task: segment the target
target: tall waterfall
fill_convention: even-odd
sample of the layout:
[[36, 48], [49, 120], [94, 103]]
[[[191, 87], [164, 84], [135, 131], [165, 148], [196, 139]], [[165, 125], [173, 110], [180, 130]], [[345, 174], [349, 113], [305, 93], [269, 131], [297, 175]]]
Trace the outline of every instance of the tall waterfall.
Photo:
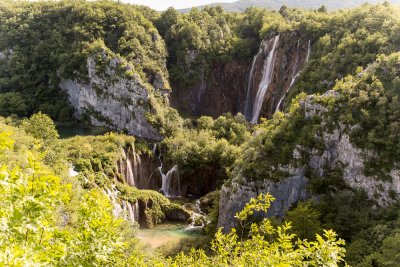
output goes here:
[[253, 106], [252, 113], [251, 123], [255, 125], [258, 121], [263, 102], [264, 102], [265, 95], [268, 88], [272, 80], [276, 57], [275, 56], [275, 52], [277, 45], [279, 41], [279, 35], [277, 35], [274, 40], [273, 46], [267, 58], [264, 63], [262, 80], [261, 80], [255, 99]]
[[308, 42], [307, 55], [305, 60], [306, 64], [309, 60], [310, 55], [311, 51], [311, 40], [308, 40]]
[[250, 120], [252, 115], [251, 112], [251, 100], [252, 102], [251, 95], [251, 91], [254, 73], [254, 69], [259, 56], [262, 54], [263, 50], [260, 48], [257, 54], [254, 56], [250, 72], [249, 77], [247, 89], [246, 99], [244, 109], [244, 114], [247, 119]]
[[[287, 94], [294, 84], [301, 73], [301, 70], [298, 70], [299, 63], [300, 49], [300, 40], [298, 40], [297, 47], [297, 52], [295, 66], [294, 64], [293, 70], [292, 79], [289, 86], [282, 97], [280, 99], [276, 107], [275, 113], [279, 111], [281, 107], [283, 101]], [[309, 40], [308, 43], [307, 52], [306, 57], [304, 63], [307, 63], [309, 60], [310, 55], [311, 51], [311, 40]]]
[[[300, 53], [300, 38], [297, 42], [296, 60], [294, 66], [293, 65], [292, 78], [289, 87], [286, 89], [283, 95], [280, 99], [276, 107], [275, 113], [279, 111], [283, 101], [289, 91], [295, 82], [296, 80], [300, 75], [301, 71], [299, 70], [298, 69]], [[307, 55], [308, 57], [308, 54]]]

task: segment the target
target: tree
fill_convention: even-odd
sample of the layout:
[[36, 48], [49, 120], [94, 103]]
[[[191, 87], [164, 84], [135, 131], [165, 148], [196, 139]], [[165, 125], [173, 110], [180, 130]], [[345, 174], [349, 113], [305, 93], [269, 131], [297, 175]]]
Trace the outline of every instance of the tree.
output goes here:
[[[220, 228], [212, 243], [213, 256], [209, 257], [202, 250], [192, 251], [190, 255], [180, 254], [174, 261], [170, 261], [170, 266], [272, 266], [336, 266], [340, 264], [345, 264], [344, 258], [345, 250], [343, 247], [344, 241], [337, 238], [336, 234], [332, 231], [324, 231], [323, 236], [316, 234], [316, 241], [312, 242], [305, 240], [296, 239], [296, 235], [290, 233], [291, 228], [291, 224], [287, 222], [282, 226], [274, 227], [269, 219], [264, 219], [260, 224], [253, 223], [247, 238], [243, 240], [236, 232], [236, 230], [232, 230], [229, 234], [223, 234]], [[261, 195], [256, 198], [251, 199], [242, 211], [235, 216], [241, 222], [245, 222], [255, 211], [262, 211], [266, 212], [274, 199], [270, 194]]]
[[327, 9], [325, 5], [322, 5], [321, 7], [317, 9], [317, 11], [323, 13], [327, 13]]
[[51, 118], [45, 114], [40, 112], [33, 115], [28, 119], [24, 120], [22, 123], [22, 127], [26, 132], [34, 137], [43, 141], [45, 145], [49, 145], [59, 138], [59, 135], [55, 127], [55, 125]]
[[302, 202], [297, 205], [297, 207], [287, 213], [285, 219], [292, 223], [292, 228], [293, 232], [297, 234], [300, 239], [306, 239], [311, 240], [318, 234], [322, 232], [322, 229], [320, 221], [320, 215], [319, 211], [313, 208], [311, 201]]

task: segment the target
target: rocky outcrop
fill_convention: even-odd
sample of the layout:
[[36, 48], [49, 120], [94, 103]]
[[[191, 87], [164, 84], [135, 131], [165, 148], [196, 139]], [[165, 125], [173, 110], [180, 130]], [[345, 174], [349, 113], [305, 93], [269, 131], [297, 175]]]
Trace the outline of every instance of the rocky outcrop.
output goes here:
[[[400, 171], [394, 167], [388, 174], [389, 180], [378, 177], [372, 177], [364, 175], [365, 163], [369, 158], [376, 156], [375, 151], [359, 148], [353, 145], [350, 140], [350, 132], [359, 126], [355, 125], [346, 125], [339, 122], [336, 129], [329, 131], [324, 131], [321, 136], [316, 136], [316, 138], [321, 140], [324, 145], [325, 150], [309, 149], [310, 156], [309, 167], [316, 171], [317, 175], [322, 178], [331, 170], [338, 168], [343, 172], [343, 179], [346, 184], [352, 188], [357, 189], [364, 190], [370, 199], [374, 200], [381, 206], [386, 206], [394, 202], [393, 193], [400, 194]], [[311, 95], [304, 101], [300, 103], [303, 106], [306, 118], [311, 119], [315, 116], [322, 117], [325, 121], [329, 120], [324, 115], [326, 108], [319, 103], [314, 102], [315, 97]], [[331, 90], [323, 95], [336, 98], [340, 96], [338, 92]], [[293, 152], [297, 155], [297, 150]]]
[[[311, 179], [324, 179], [329, 176], [332, 171], [337, 170], [341, 171], [344, 183], [352, 189], [365, 191], [368, 197], [380, 206], [387, 206], [395, 202], [394, 196], [400, 195], [400, 171], [394, 168], [388, 173], [389, 179], [383, 179], [379, 177], [367, 176], [364, 172], [365, 163], [367, 159], [375, 155], [374, 151], [358, 148], [351, 143], [350, 132], [357, 127], [338, 123], [336, 129], [330, 130], [326, 127], [318, 134], [313, 137], [323, 145], [321, 149], [298, 146], [293, 150], [293, 159], [298, 162], [302, 162], [302, 154], [307, 153], [308, 162], [300, 167], [286, 166], [275, 166], [281, 171], [288, 173], [288, 177], [278, 182], [269, 180], [249, 181], [239, 173], [231, 182], [229, 186], [224, 186], [221, 191], [218, 225], [227, 231], [236, 225], [234, 218], [235, 214], [243, 209], [248, 201], [259, 194], [268, 192], [276, 198], [271, 207], [267, 216], [283, 216], [290, 207], [297, 202], [312, 196], [312, 194], [308, 189], [308, 183], [311, 178], [307, 177], [306, 173], [313, 173], [317, 175]], [[300, 103], [303, 108], [305, 118], [310, 119], [315, 116], [322, 117], [322, 127], [331, 119], [323, 116], [326, 108], [321, 104], [314, 102], [314, 96], [310, 96]], [[339, 97], [338, 93], [334, 91], [328, 91], [324, 96], [333, 97]], [[257, 214], [262, 217], [266, 214]]]
[[[233, 180], [231, 186], [223, 186], [221, 190], [219, 208], [218, 227], [223, 227], [225, 232], [229, 232], [230, 229], [236, 226], [237, 222], [234, 216], [243, 209], [245, 204], [252, 198], [256, 197], [260, 194], [269, 192], [275, 199], [268, 212], [267, 216], [273, 216], [282, 217], [287, 210], [294, 204], [301, 200], [305, 200], [309, 195], [307, 190], [308, 180], [301, 172], [296, 175], [287, 178], [280, 182], [275, 183], [275, 182], [268, 180], [257, 181], [241, 184], [238, 180]], [[255, 216], [265, 216], [265, 214], [258, 214]]]
[[[130, 134], [143, 138], [155, 140], [160, 140], [161, 136], [153, 126], [147, 121], [146, 114], [152, 112], [150, 104], [150, 85], [146, 85], [133, 71], [133, 67], [123, 63], [121, 59], [115, 56], [110, 59], [108, 54], [104, 51], [87, 57], [86, 65], [88, 74], [87, 79], [62, 79], [58, 86], [68, 94], [70, 103], [75, 108], [75, 117], [79, 119], [89, 120], [92, 125], [99, 126], [103, 126], [118, 130], [124, 131]], [[155, 83], [162, 84], [160, 76]]]

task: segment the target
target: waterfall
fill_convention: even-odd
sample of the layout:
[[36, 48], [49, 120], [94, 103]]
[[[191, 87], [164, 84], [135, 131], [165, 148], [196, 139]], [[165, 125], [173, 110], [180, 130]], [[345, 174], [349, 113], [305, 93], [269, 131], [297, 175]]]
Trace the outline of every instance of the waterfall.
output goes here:
[[108, 197], [111, 202], [113, 207], [113, 211], [112, 211], [114, 216], [117, 217], [121, 216], [121, 213], [122, 215], [124, 209], [121, 206], [118, 202], [117, 200], [118, 198], [118, 193], [120, 193], [116, 190], [114, 184], [113, 187], [111, 190], [107, 188], [106, 188], [104, 192]]
[[138, 201], [133, 204], [132, 204], [128, 201], [123, 200], [122, 203], [122, 208], [124, 212], [124, 215], [125, 219], [126, 219], [132, 222], [132, 223], [140, 221], [139, 220], [139, 208]]
[[[298, 72], [298, 66], [300, 54], [300, 38], [297, 42], [296, 60], [294, 66], [293, 65], [292, 78], [288, 88], [285, 91], [283, 95], [280, 99], [276, 107], [275, 113], [279, 111], [282, 103], [287, 94], [295, 82], [298, 77], [299, 77], [301, 73], [300, 69]], [[308, 53], [307, 56], [308, 58]]]
[[162, 171], [162, 164], [159, 168], [160, 174], [162, 178], [162, 185], [161, 189], [163, 192], [165, 196], [170, 197], [177, 196], [177, 195], [173, 190], [172, 186], [174, 181], [173, 180], [175, 174], [176, 174], [178, 185], [178, 192], [180, 191], [180, 187], [179, 174], [177, 165], [174, 165], [165, 175]]
[[279, 39], [279, 35], [277, 35], [274, 40], [273, 46], [267, 58], [264, 63], [263, 74], [261, 82], [260, 82], [258, 90], [256, 95], [254, 105], [253, 103], [252, 116], [251, 123], [255, 125], [258, 121], [263, 102], [264, 102], [265, 95], [268, 88], [272, 80], [273, 73], [275, 64], [275, 52]]
[[133, 207], [134, 213], [134, 217], [136, 222], [140, 221], [139, 220], [139, 203], [140, 202], [136, 201]]
[[257, 61], [259, 56], [262, 54], [263, 50], [260, 48], [257, 54], [254, 56], [250, 72], [249, 77], [247, 89], [246, 99], [244, 109], [244, 113], [243, 113], [248, 120], [252, 119], [251, 118], [251, 92], [255, 65]]
[[125, 179], [127, 184], [131, 186], [135, 187], [134, 175], [133, 173], [132, 164], [128, 156], [126, 159], [126, 170]]
[[207, 217], [203, 212], [200, 207], [200, 201], [199, 199], [195, 202], [193, 210], [191, 213], [190, 218], [190, 225], [187, 227], [186, 228], [187, 230], [200, 229], [204, 227], [207, 223], [211, 223], [210, 222], [207, 218]]
[[133, 186], [137, 187], [136, 184], [135, 179], [138, 180], [142, 177], [141, 168], [141, 158], [135, 151], [133, 146], [132, 149], [132, 157], [130, 160], [131, 164], [133, 163], [132, 167], [133, 167], [134, 178], [133, 181]]
[[[180, 180], [179, 176], [178, 167], [179, 166], [175, 165], [166, 173], [163, 172], [163, 168], [162, 153], [160, 148], [159, 152], [158, 157], [160, 164], [160, 165], [157, 169], [162, 179], [162, 185], [160, 189], [164, 194], [167, 197], [175, 197], [179, 195], [180, 191]], [[153, 151], [156, 155], [157, 149], [156, 143], [153, 147]], [[177, 188], [173, 187], [175, 180], [177, 183]]]
[[308, 41], [307, 55], [305, 60], [306, 64], [309, 60], [310, 55], [311, 51], [311, 40]]
[[132, 144], [127, 150], [123, 149], [121, 149], [121, 157], [118, 163], [118, 169], [119, 173], [123, 175], [125, 181], [128, 185], [133, 187], [137, 187], [137, 181], [142, 177], [141, 168], [141, 159], [139, 155], [135, 152], [135, 148]]

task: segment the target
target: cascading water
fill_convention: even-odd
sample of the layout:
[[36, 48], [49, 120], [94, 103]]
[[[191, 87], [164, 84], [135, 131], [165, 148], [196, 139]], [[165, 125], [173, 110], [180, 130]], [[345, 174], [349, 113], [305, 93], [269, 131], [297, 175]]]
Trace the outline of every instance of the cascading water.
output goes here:
[[207, 223], [211, 223], [210, 222], [207, 218], [207, 217], [203, 212], [200, 207], [200, 201], [198, 198], [195, 203], [193, 209], [192, 213], [191, 211], [190, 221], [190, 225], [185, 229], [189, 230], [196, 229], [200, 229], [204, 227]]
[[[168, 197], [175, 197], [179, 195], [180, 189], [180, 180], [179, 176], [178, 167], [179, 166], [175, 165], [166, 173], [163, 172], [163, 163], [161, 158], [162, 154], [161, 150], [160, 149], [158, 156], [158, 160], [159, 158], [160, 165], [157, 169], [162, 179], [162, 183], [161, 190], [167, 198]], [[153, 153], [156, 154], [157, 150], [157, 146], [158, 145], [154, 144], [153, 149]], [[174, 181], [175, 182], [176, 182], [178, 188], [173, 188]]]
[[274, 38], [274, 42], [271, 50], [267, 58], [264, 63], [262, 80], [261, 81], [259, 85], [258, 89], [254, 102], [252, 111], [251, 122], [252, 124], [256, 124], [258, 121], [263, 102], [264, 102], [265, 95], [268, 88], [271, 82], [275, 64], [276, 55], [275, 51], [279, 41], [279, 35], [278, 35]]
[[137, 182], [135, 182], [141, 179], [139, 178], [143, 178], [143, 174], [141, 172], [141, 159], [139, 155], [135, 152], [135, 148], [132, 144], [128, 149], [121, 149], [121, 158], [119, 161], [118, 165], [119, 173], [123, 175], [126, 183], [130, 186], [135, 187], [137, 187]]
[[125, 175], [126, 183], [131, 186], [135, 187], [134, 175], [131, 161], [130, 160], [128, 156], [126, 159], [126, 173]]
[[134, 202], [136, 203], [132, 205], [130, 202], [126, 201], [122, 201], [122, 207], [125, 212], [125, 218], [130, 220], [132, 222], [138, 222], [139, 220], [139, 204], [138, 202]]
[[[292, 79], [289, 86], [279, 101], [276, 107], [275, 113], [279, 111], [281, 107], [283, 101], [287, 94], [294, 84], [301, 73], [301, 70], [297, 70], [298, 68], [299, 59], [300, 51], [299, 52], [300, 46], [300, 40], [298, 40], [297, 49], [297, 53], [295, 65], [294, 64]], [[309, 40], [308, 42], [307, 53], [304, 64], [305, 62], [306, 64], [309, 60], [310, 55], [311, 51], [311, 41]]]
[[162, 185], [161, 189], [164, 194], [168, 197], [173, 197], [178, 195], [172, 190], [173, 179], [175, 178], [177, 180], [178, 186], [178, 193], [180, 190], [179, 186], [180, 188], [179, 174], [177, 165], [174, 165], [166, 174], [162, 173], [162, 166], [159, 167], [159, 169], [162, 179]]
[[311, 51], [311, 40], [308, 41], [307, 55], [305, 60], [306, 64], [309, 60], [310, 55]]
[[292, 75], [292, 79], [289, 86], [280, 99], [276, 107], [275, 113], [279, 111], [282, 103], [287, 94], [293, 85], [300, 74], [300, 71], [298, 71], [298, 67], [300, 52], [300, 40], [298, 40], [297, 43], [296, 60], [293, 68]]
[[112, 189], [106, 188], [104, 193], [106, 194], [111, 202], [113, 207], [113, 211], [112, 211], [114, 216], [117, 217], [121, 216], [123, 209], [117, 200], [118, 198], [118, 194], [119, 192], [113, 187]]
[[254, 73], [254, 69], [259, 56], [262, 54], [263, 50], [260, 48], [257, 54], [254, 56], [250, 72], [249, 77], [247, 89], [246, 99], [244, 109], [244, 113], [245, 117], [249, 120], [251, 119], [251, 100], [252, 102], [251, 95], [251, 91]]

